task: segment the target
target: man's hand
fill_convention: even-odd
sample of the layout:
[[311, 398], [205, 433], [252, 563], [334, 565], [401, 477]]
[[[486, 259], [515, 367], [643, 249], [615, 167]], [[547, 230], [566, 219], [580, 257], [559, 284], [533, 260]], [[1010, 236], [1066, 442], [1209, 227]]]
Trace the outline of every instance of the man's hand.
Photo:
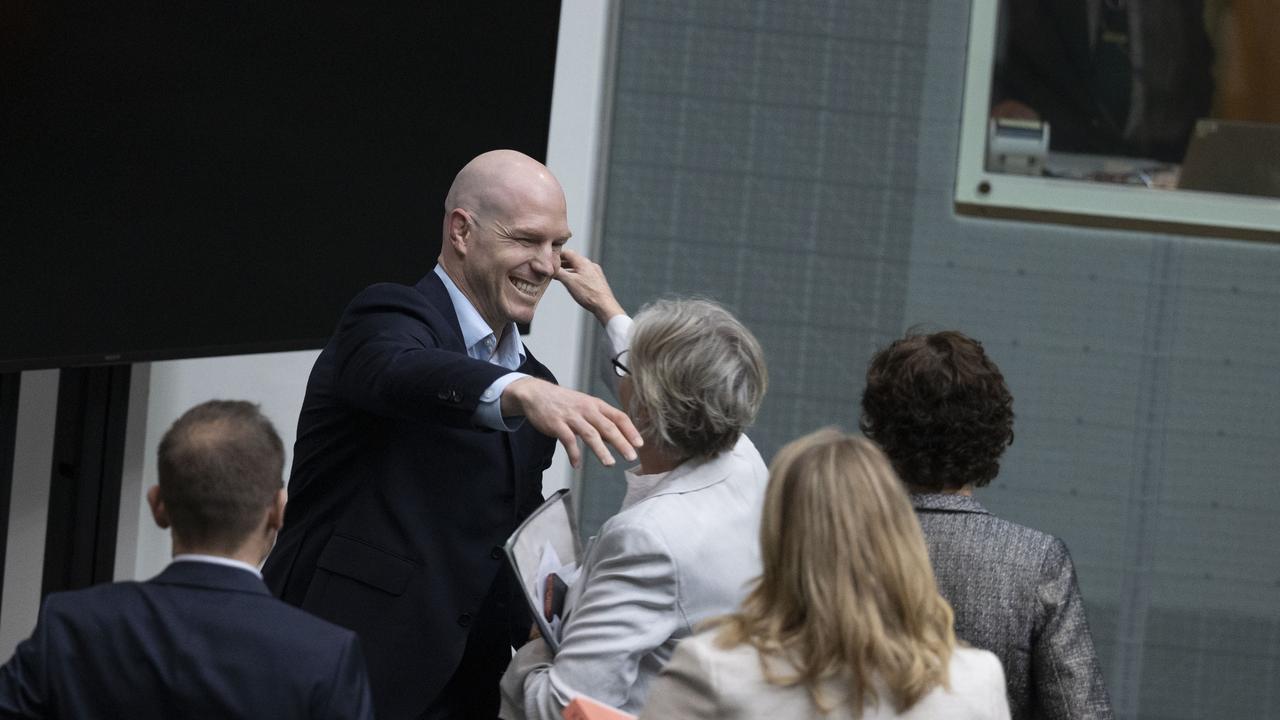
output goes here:
[[561, 267], [557, 269], [554, 277], [563, 284], [575, 301], [585, 309], [594, 314], [603, 326], [612, 318], [625, 312], [616, 299], [600, 266], [577, 252], [566, 249], [561, 253]]
[[557, 439], [564, 447], [574, 468], [581, 465], [581, 453], [576, 440], [580, 437], [605, 466], [611, 466], [615, 462], [606, 445], [613, 445], [629, 462], [636, 459], [635, 447], [643, 446], [643, 440], [626, 414], [598, 398], [535, 378], [523, 378], [508, 385], [502, 394], [501, 407], [504, 416], [523, 415], [533, 427], [544, 434]]

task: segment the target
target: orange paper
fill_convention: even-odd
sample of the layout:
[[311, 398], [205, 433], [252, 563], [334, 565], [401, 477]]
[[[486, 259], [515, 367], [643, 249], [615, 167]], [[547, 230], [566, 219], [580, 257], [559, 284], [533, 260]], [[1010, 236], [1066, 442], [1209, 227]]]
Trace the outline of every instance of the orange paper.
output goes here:
[[636, 720], [636, 716], [622, 711], [585, 696], [579, 695], [563, 710], [563, 718], [567, 720]]

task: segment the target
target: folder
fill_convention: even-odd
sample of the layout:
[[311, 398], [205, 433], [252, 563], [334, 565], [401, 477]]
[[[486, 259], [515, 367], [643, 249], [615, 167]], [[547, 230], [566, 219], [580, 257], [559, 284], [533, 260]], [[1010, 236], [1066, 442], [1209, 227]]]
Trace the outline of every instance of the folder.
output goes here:
[[572, 582], [573, 574], [562, 580], [559, 574], [578, 570], [582, 550], [576, 522], [572, 510], [570, 490], [563, 489], [556, 492], [518, 527], [504, 545], [506, 556], [520, 583], [542, 637], [554, 654], [559, 649], [558, 622], [553, 615], [562, 609], [567, 585]]

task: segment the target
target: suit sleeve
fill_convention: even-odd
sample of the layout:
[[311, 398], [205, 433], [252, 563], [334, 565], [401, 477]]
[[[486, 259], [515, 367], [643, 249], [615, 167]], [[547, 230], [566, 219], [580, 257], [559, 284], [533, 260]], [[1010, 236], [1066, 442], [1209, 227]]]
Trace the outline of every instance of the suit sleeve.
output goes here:
[[502, 681], [504, 702], [522, 710], [529, 720], [559, 720], [566, 705], [580, 693], [613, 707], [623, 707], [630, 699], [641, 659], [667, 641], [684, 622], [677, 604], [678, 569], [663, 539], [639, 526], [626, 526], [602, 532], [591, 555], [598, 558], [589, 569], [582, 595], [563, 627], [561, 648], [552, 659], [540, 639], [527, 644], [518, 652]]
[[403, 419], [436, 422], [458, 427], [473, 427], [473, 417], [483, 392], [509, 370], [443, 347], [438, 333], [450, 332], [446, 323], [413, 288], [377, 284], [358, 295], [345, 311], [334, 337], [335, 386], [341, 399], [373, 415]]
[[333, 678], [329, 684], [329, 698], [312, 716], [316, 718], [327, 720], [372, 720], [374, 716], [372, 697], [367, 675], [366, 665], [357, 636], [351, 632], [335, 666]]
[[678, 644], [671, 659], [650, 689], [649, 699], [640, 715], [640, 720], [667, 720], [673, 718], [693, 720], [718, 718], [724, 715], [718, 706], [719, 693], [715, 677], [714, 667], [700, 644], [687, 640]]
[[1046, 558], [1038, 593], [1044, 619], [1032, 647], [1031, 676], [1038, 716], [1054, 720], [1099, 719], [1112, 717], [1110, 702], [1092, 641], [1072, 562], [1065, 544], [1056, 538]]
[[48, 691], [45, 661], [48, 656], [47, 602], [42, 608], [33, 635], [19, 644], [13, 656], [0, 670], [0, 718], [43, 718], [47, 715]]

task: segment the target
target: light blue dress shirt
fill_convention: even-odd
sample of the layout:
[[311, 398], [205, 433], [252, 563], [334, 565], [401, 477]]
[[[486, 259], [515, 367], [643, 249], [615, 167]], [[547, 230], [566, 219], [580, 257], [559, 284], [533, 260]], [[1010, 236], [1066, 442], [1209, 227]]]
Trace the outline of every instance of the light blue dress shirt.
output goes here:
[[[437, 264], [433, 270], [444, 285], [451, 299], [469, 357], [488, 362], [510, 370], [516, 370], [524, 363], [526, 355], [516, 323], [508, 324], [500, 341], [469, 300], [455, 284], [441, 265]], [[510, 431], [518, 428], [524, 423], [521, 417], [503, 418], [501, 411], [501, 394], [511, 382], [531, 376], [518, 372], [511, 372], [496, 379], [481, 395], [479, 404], [471, 419], [478, 425], [496, 430]]]

